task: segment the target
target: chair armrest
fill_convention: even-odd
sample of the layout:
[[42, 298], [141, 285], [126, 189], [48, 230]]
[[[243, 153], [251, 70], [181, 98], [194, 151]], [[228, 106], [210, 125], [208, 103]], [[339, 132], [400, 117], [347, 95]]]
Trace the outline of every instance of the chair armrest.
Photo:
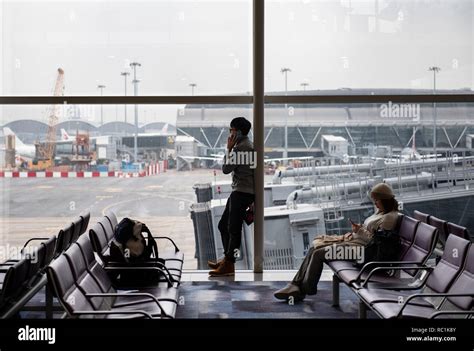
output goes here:
[[474, 313], [474, 311], [470, 310], [469, 311], [451, 310], [442, 310], [444, 311], [439, 311], [430, 315], [429, 319], [435, 319], [437, 316], [442, 315], [466, 315], [467, 318], [467, 315], [473, 315]]
[[405, 267], [394, 267], [387, 266], [383, 267], [377, 267], [372, 270], [360, 286], [364, 288], [367, 284], [372, 276], [378, 271], [387, 270], [400, 270], [411, 269], [419, 271], [420, 270], [425, 270], [427, 271], [435, 269], [433, 267], [425, 266], [417, 266], [409, 267], [411, 266]]
[[164, 277], [165, 277], [168, 284], [168, 287], [172, 287], [173, 286], [174, 278], [172, 283], [170, 279], [167, 275], [166, 275], [164, 271], [157, 267], [104, 267], [104, 268], [106, 271], [111, 270], [121, 271], [126, 270], [157, 270], [162, 273], [163, 273]]
[[410, 301], [416, 298], [423, 297], [470, 297], [474, 297], [474, 293], [419, 293], [411, 295], [405, 300], [405, 301], [397, 316], [397, 318], [399, 318], [403, 315], [403, 311]]
[[[162, 263], [158, 261], [146, 261], [134, 263], [128, 263], [113, 261], [108, 261], [106, 267], [116, 267], [131, 268], [140, 269], [152, 267], [154, 265], [168, 273], [168, 278], [173, 282], [178, 282], [172, 276], [172, 275], [167, 267]], [[146, 264], [150, 264], [150, 266], [146, 265]], [[144, 266], [145, 263], [146, 266]]]
[[98, 310], [96, 311], [80, 311], [72, 312], [72, 315], [76, 316], [85, 315], [102, 315], [123, 314], [140, 314], [146, 317], [146, 318], [153, 319], [153, 318], [150, 314], [146, 312], [141, 310], [131, 311], [112, 311], [102, 310]]
[[156, 297], [149, 293], [85, 293], [86, 297], [118, 297], [116, 296], [125, 297], [134, 297], [138, 296], [147, 297], [152, 301], [156, 303], [160, 310], [160, 318], [163, 314], [166, 317], [170, 318], [172, 317], [168, 316], [164, 310]]
[[362, 275], [370, 266], [375, 265], [391, 265], [400, 266], [410, 264], [414, 265], [423, 266], [420, 262], [416, 261], [373, 261], [365, 264], [361, 269], [356, 279], [356, 281], [360, 281]]
[[41, 240], [42, 241], [50, 239], [48, 238], [44, 238], [40, 237], [42, 238], [32, 238], [27, 241], [24, 245], [20, 252], [23, 253], [23, 251], [30, 242], [35, 241]]
[[164, 236], [153, 236], [154, 239], [158, 239], [169, 240], [175, 248], [175, 252], [176, 252], [180, 251], [176, 244], [175, 243], [171, 238]]
[[4, 262], [0, 264], [0, 266], [9, 266], [13, 265], [21, 260], [22, 259], [9, 259]]

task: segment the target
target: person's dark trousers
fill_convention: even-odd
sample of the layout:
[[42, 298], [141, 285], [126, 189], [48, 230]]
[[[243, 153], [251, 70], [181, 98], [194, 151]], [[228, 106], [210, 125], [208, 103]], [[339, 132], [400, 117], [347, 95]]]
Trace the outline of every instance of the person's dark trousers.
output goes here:
[[227, 201], [226, 206], [218, 225], [218, 228], [221, 234], [225, 257], [232, 262], [235, 262], [237, 250], [239, 250], [241, 245], [242, 225], [246, 214], [246, 210], [254, 201], [254, 195], [247, 193], [237, 191], [233, 191]]
[[325, 259], [326, 249], [322, 248], [315, 249], [311, 246], [308, 251], [308, 252], [299, 269], [292, 282], [294, 284], [300, 287], [301, 292], [305, 294], [312, 295], [317, 294], [317, 285], [321, 276], [323, 269]]

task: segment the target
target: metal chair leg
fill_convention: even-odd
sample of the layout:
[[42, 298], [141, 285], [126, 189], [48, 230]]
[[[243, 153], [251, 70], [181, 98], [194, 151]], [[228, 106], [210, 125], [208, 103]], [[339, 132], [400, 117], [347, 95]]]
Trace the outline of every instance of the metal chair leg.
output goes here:
[[366, 304], [362, 301], [359, 301], [359, 305], [358, 316], [359, 319], [366, 319], [367, 317], [367, 308]]
[[337, 307], [339, 306], [339, 300], [340, 294], [339, 290], [340, 286], [340, 281], [336, 274], [333, 274], [332, 283], [332, 306]]

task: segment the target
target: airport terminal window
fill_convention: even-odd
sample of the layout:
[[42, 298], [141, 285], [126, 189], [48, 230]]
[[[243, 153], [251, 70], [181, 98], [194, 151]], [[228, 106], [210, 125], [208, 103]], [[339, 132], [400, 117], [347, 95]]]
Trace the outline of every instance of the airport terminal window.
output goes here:
[[[302, 104], [296, 107], [268, 104], [265, 111], [265, 149], [276, 159], [265, 163], [265, 249], [266, 255], [264, 265], [265, 269], [288, 269], [288, 262], [292, 262], [292, 268], [297, 269], [306, 255], [309, 243], [316, 237], [322, 235], [339, 235], [352, 231], [348, 218], [360, 224], [374, 212], [374, 205], [369, 196], [370, 189], [381, 180], [391, 185], [398, 200], [402, 205], [401, 212], [410, 215], [417, 210], [474, 230], [472, 207], [470, 203], [473, 198], [473, 123], [472, 104], [459, 103], [433, 104], [422, 103], [398, 104], [388, 102], [376, 104], [348, 104], [344, 106], [333, 106], [329, 104]], [[285, 148], [285, 110], [287, 115], [287, 148]], [[308, 232], [300, 232], [303, 222]]]
[[[286, 268], [285, 260], [291, 260], [297, 269], [306, 254], [296, 218], [319, 218], [310, 231], [310, 240], [321, 234], [344, 234], [351, 229], [348, 218], [361, 222], [373, 212], [373, 206], [363, 185], [365, 179], [397, 179], [397, 192], [403, 203], [403, 213], [410, 213], [418, 207], [427, 212], [474, 229], [472, 221], [468, 219], [471, 183], [470, 176], [471, 158], [472, 104], [456, 103], [437, 104], [397, 103], [388, 100], [377, 104], [269, 104], [265, 106], [265, 150], [268, 157], [290, 159], [266, 164], [267, 179], [274, 184], [266, 187], [265, 224], [265, 250], [272, 255], [264, 264], [266, 269]], [[267, 95], [401, 95], [442, 93], [449, 94], [472, 94], [473, 80], [472, 51], [474, 3], [467, 1], [288, 1], [266, 1], [265, 91]], [[414, 203], [411, 196], [427, 192], [444, 193], [424, 203]], [[406, 162], [424, 162], [417, 170], [405, 167]], [[401, 162], [400, 169], [381, 164]], [[428, 164], [436, 158], [439, 163], [437, 167]], [[321, 213], [303, 213], [320, 208]]]
[[[132, 62], [138, 62], [137, 73], [139, 95], [179, 95], [246, 94], [251, 92], [251, 0], [187, 1], [164, 0], [142, 1], [80, 1], [62, 0], [53, 2], [40, 0], [23, 1], [5, 0], [0, 3], [0, 48], [2, 67], [2, 95], [51, 95], [57, 67], [61, 67], [65, 71], [66, 95], [108, 96], [125, 94], [125, 80], [128, 84], [127, 95], [134, 95]], [[106, 122], [115, 121], [115, 109], [107, 110]], [[148, 117], [150, 122], [160, 110], [148, 110]], [[134, 108], [130, 105], [129, 122]], [[77, 114], [85, 111], [70, 111]]]
[[[198, 265], [199, 243], [195, 236], [190, 206], [197, 201], [195, 184], [205, 184], [229, 178], [214, 170], [220, 166], [227, 135], [228, 122], [223, 126], [212, 127], [215, 116], [204, 105], [196, 116], [188, 105], [82, 105], [66, 104], [62, 106], [30, 105], [1, 105], [0, 110], [0, 167], [2, 196], [0, 202], [0, 236], [2, 243], [22, 245], [28, 237], [40, 235], [44, 229], [52, 235], [73, 216], [83, 211], [91, 211], [93, 222], [112, 209], [118, 216], [139, 219], [147, 224], [155, 235], [170, 236], [185, 253], [185, 269], [205, 268]], [[86, 1], [0, 1], [0, 96], [88, 96], [177, 95], [184, 96], [236, 94], [249, 95], [251, 91], [251, 1]], [[135, 152], [135, 118], [138, 124], [137, 148]], [[245, 106], [246, 113], [252, 108]]]
[[[266, 3], [266, 18], [265, 89], [268, 94], [340, 94], [370, 94], [374, 93], [399, 94], [414, 89], [429, 93], [433, 88], [432, 72], [428, 71], [429, 66], [440, 66], [438, 89], [468, 89], [472, 87], [472, 34], [473, 2], [464, 0], [426, 1], [351, 0], [331, 1], [318, 0], [310, 1], [268, 1]], [[287, 76], [287, 86], [285, 91], [285, 76]]]
[[[30, 237], [54, 234], [74, 217], [85, 211], [91, 212], [91, 226], [111, 210], [120, 218], [128, 217], [145, 222], [154, 235], [171, 237], [185, 255], [184, 269], [207, 269], [207, 260], [222, 254], [222, 246], [217, 226], [230, 191], [230, 175], [224, 175], [221, 170], [231, 115], [215, 115], [216, 106], [171, 105], [166, 108], [171, 112], [139, 124], [137, 139], [138, 162], [134, 162], [134, 129], [132, 125], [117, 121], [99, 124], [94, 123], [95, 109], [85, 105], [46, 106], [40, 105], [7, 105], [3, 116], [8, 123], [3, 124], [0, 142], [0, 184], [2, 194], [0, 204], [0, 239], [3, 245], [20, 246]], [[251, 268], [251, 229], [246, 225], [245, 253], [237, 263], [246, 269]], [[91, 119], [71, 118], [68, 113], [70, 109], [89, 111]], [[138, 105], [139, 119], [150, 109], [150, 105]], [[250, 113], [251, 105], [234, 106], [242, 113]], [[44, 157], [49, 142], [55, 144], [50, 157]], [[34, 119], [20, 119], [26, 109]], [[50, 125], [52, 113], [57, 114], [56, 124]], [[54, 132], [52, 140], [49, 136], [50, 131]], [[120, 109], [123, 105], [110, 107]]]
[[[97, 218], [112, 209], [121, 217], [138, 217], [160, 234], [170, 234], [185, 249], [185, 269], [207, 269], [207, 261], [223, 253], [217, 224], [231, 190], [230, 177], [220, 173], [231, 118], [241, 115], [252, 121], [252, 105], [187, 103], [182, 105], [70, 105], [61, 106], [1, 105], [0, 124], [3, 128], [1, 166], [3, 176], [34, 179], [2, 179], [2, 240], [23, 242], [24, 237], [16, 234], [27, 223], [45, 224], [52, 233], [64, 219], [89, 208]], [[427, 202], [426, 211], [473, 229], [465, 199], [457, 191], [469, 194], [472, 188], [472, 104], [454, 103], [386, 103], [272, 104], [265, 105], [265, 269], [296, 269], [316, 234], [341, 234], [349, 229], [347, 217], [362, 222], [374, 209], [366, 195], [372, 179], [392, 179], [401, 197], [428, 193], [440, 199]], [[1, 95], [123, 95], [125, 81], [128, 95], [133, 94], [132, 76], [120, 73], [137, 71], [138, 95], [251, 95], [251, 1], [174, 2], [168, 1], [144, 2], [141, 7], [128, 2], [58, 2], [56, 7], [41, 6], [41, 2], [1, 2]], [[395, 4], [385, 1], [266, 1], [266, 94], [271, 95], [348, 95], [452, 93], [472, 93], [472, 15], [472, 4], [463, 0], [448, 8], [447, 2], [402, 2]], [[244, 225], [242, 246], [237, 269], [252, 269], [253, 227]], [[417, 209], [409, 200], [403, 200], [404, 212]], [[30, 6], [44, 14], [33, 19]], [[38, 234], [34, 224], [23, 235]], [[298, 201], [292, 201], [289, 195], [298, 193]], [[40, 201], [48, 205], [46, 209], [35, 205]], [[141, 19], [131, 23], [124, 16]], [[35, 23], [33, 30], [21, 23]], [[413, 55], [399, 55], [400, 48]], [[133, 122], [137, 115], [138, 131]], [[137, 151], [134, 135], [137, 131]]]

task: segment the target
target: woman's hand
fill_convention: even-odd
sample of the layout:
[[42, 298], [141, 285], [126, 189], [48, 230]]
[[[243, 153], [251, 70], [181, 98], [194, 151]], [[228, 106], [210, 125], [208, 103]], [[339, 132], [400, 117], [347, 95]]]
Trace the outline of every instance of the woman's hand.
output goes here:
[[350, 223], [352, 227], [352, 231], [353, 233], [357, 233], [360, 228], [361, 228], [361, 225], [353, 222], [351, 218], [348, 219], [348, 220]]
[[352, 223], [352, 231], [353, 233], [357, 233], [362, 226], [361, 225], [356, 223]]

